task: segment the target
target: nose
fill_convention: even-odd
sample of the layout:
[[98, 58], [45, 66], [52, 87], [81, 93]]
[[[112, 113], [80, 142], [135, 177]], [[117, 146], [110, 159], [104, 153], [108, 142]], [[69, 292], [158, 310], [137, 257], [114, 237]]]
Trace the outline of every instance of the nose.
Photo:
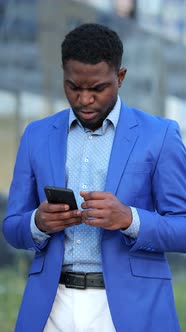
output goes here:
[[94, 101], [94, 97], [92, 91], [84, 90], [83, 90], [79, 92], [79, 101], [82, 106], [87, 106], [93, 103]]

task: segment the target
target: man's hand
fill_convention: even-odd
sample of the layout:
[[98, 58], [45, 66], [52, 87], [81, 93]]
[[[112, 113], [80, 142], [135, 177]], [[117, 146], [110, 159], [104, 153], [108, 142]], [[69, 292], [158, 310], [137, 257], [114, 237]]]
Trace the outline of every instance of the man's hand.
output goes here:
[[35, 219], [36, 226], [43, 232], [52, 233], [61, 231], [68, 227], [79, 224], [82, 222], [81, 217], [81, 211], [79, 210], [69, 210], [69, 206], [65, 204], [51, 204], [46, 201], [42, 202], [44, 203], [41, 203], [36, 212]]
[[132, 221], [132, 214], [131, 209], [127, 206], [121, 203], [112, 193], [108, 192], [90, 191], [92, 192], [80, 192], [80, 194], [85, 200], [81, 205], [84, 210], [82, 213], [82, 222], [92, 226], [96, 226], [111, 230], [115, 230], [129, 227]]

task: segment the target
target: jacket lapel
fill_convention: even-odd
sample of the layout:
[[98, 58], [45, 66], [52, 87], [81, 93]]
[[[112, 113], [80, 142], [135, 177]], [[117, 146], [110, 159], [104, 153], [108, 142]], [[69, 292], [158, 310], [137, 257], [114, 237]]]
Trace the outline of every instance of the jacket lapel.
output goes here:
[[66, 158], [67, 140], [68, 129], [69, 117], [69, 110], [64, 110], [66, 111], [62, 111], [60, 115], [52, 126], [51, 131], [49, 137], [49, 153], [51, 165], [52, 175], [53, 185], [56, 186], [60, 187], [65, 187], [66, 172], [65, 167]]
[[118, 123], [111, 153], [109, 165], [106, 182], [105, 191], [110, 191], [114, 194], [116, 194], [119, 183], [121, 177], [125, 169], [131, 153], [136, 142], [138, 137], [138, 124], [134, 114], [133, 110], [122, 103], [121, 108], [120, 117]]

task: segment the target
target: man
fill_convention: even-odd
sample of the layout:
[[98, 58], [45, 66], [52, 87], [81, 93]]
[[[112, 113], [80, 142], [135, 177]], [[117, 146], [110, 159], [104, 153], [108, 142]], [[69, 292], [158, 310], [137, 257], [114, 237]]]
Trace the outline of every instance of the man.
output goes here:
[[[67, 34], [62, 44], [62, 64], [64, 72], [64, 89], [71, 108], [29, 125], [26, 129], [20, 144], [10, 191], [7, 214], [3, 224], [3, 231], [8, 242], [16, 248], [36, 251], [29, 275], [16, 326], [16, 332], [72, 332], [92, 331], [113, 332], [176, 332], [180, 331], [174, 303], [170, 270], [164, 252], [186, 252], [186, 192], [185, 188], [186, 168], [186, 151], [181, 139], [177, 122], [153, 116], [128, 106], [118, 97], [118, 90], [121, 86], [127, 70], [121, 67], [123, 48], [122, 43], [117, 34], [108, 28], [97, 24], [84, 24]], [[69, 210], [68, 204], [48, 204], [43, 190], [46, 185], [71, 188], [74, 192], [78, 205], [78, 210]]]

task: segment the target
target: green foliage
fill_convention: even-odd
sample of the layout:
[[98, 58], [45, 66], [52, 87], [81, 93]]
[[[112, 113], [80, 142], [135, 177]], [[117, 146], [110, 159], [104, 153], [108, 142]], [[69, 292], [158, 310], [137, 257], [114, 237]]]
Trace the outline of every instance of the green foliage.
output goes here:
[[179, 319], [181, 326], [181, 331], [186, 331], [186, 290], [186, 280], [185, 275], [173, 282], [174, 288], [175, 299], [177, 311]]
[[14, 270], [11, 267], [0, 269], [0, 321], [1, 331], [6, 332], [13, 332], [17, 315], [18, 310], [21, 300], [25, 283], [25, 277], [24, 277], [22, 272]]

